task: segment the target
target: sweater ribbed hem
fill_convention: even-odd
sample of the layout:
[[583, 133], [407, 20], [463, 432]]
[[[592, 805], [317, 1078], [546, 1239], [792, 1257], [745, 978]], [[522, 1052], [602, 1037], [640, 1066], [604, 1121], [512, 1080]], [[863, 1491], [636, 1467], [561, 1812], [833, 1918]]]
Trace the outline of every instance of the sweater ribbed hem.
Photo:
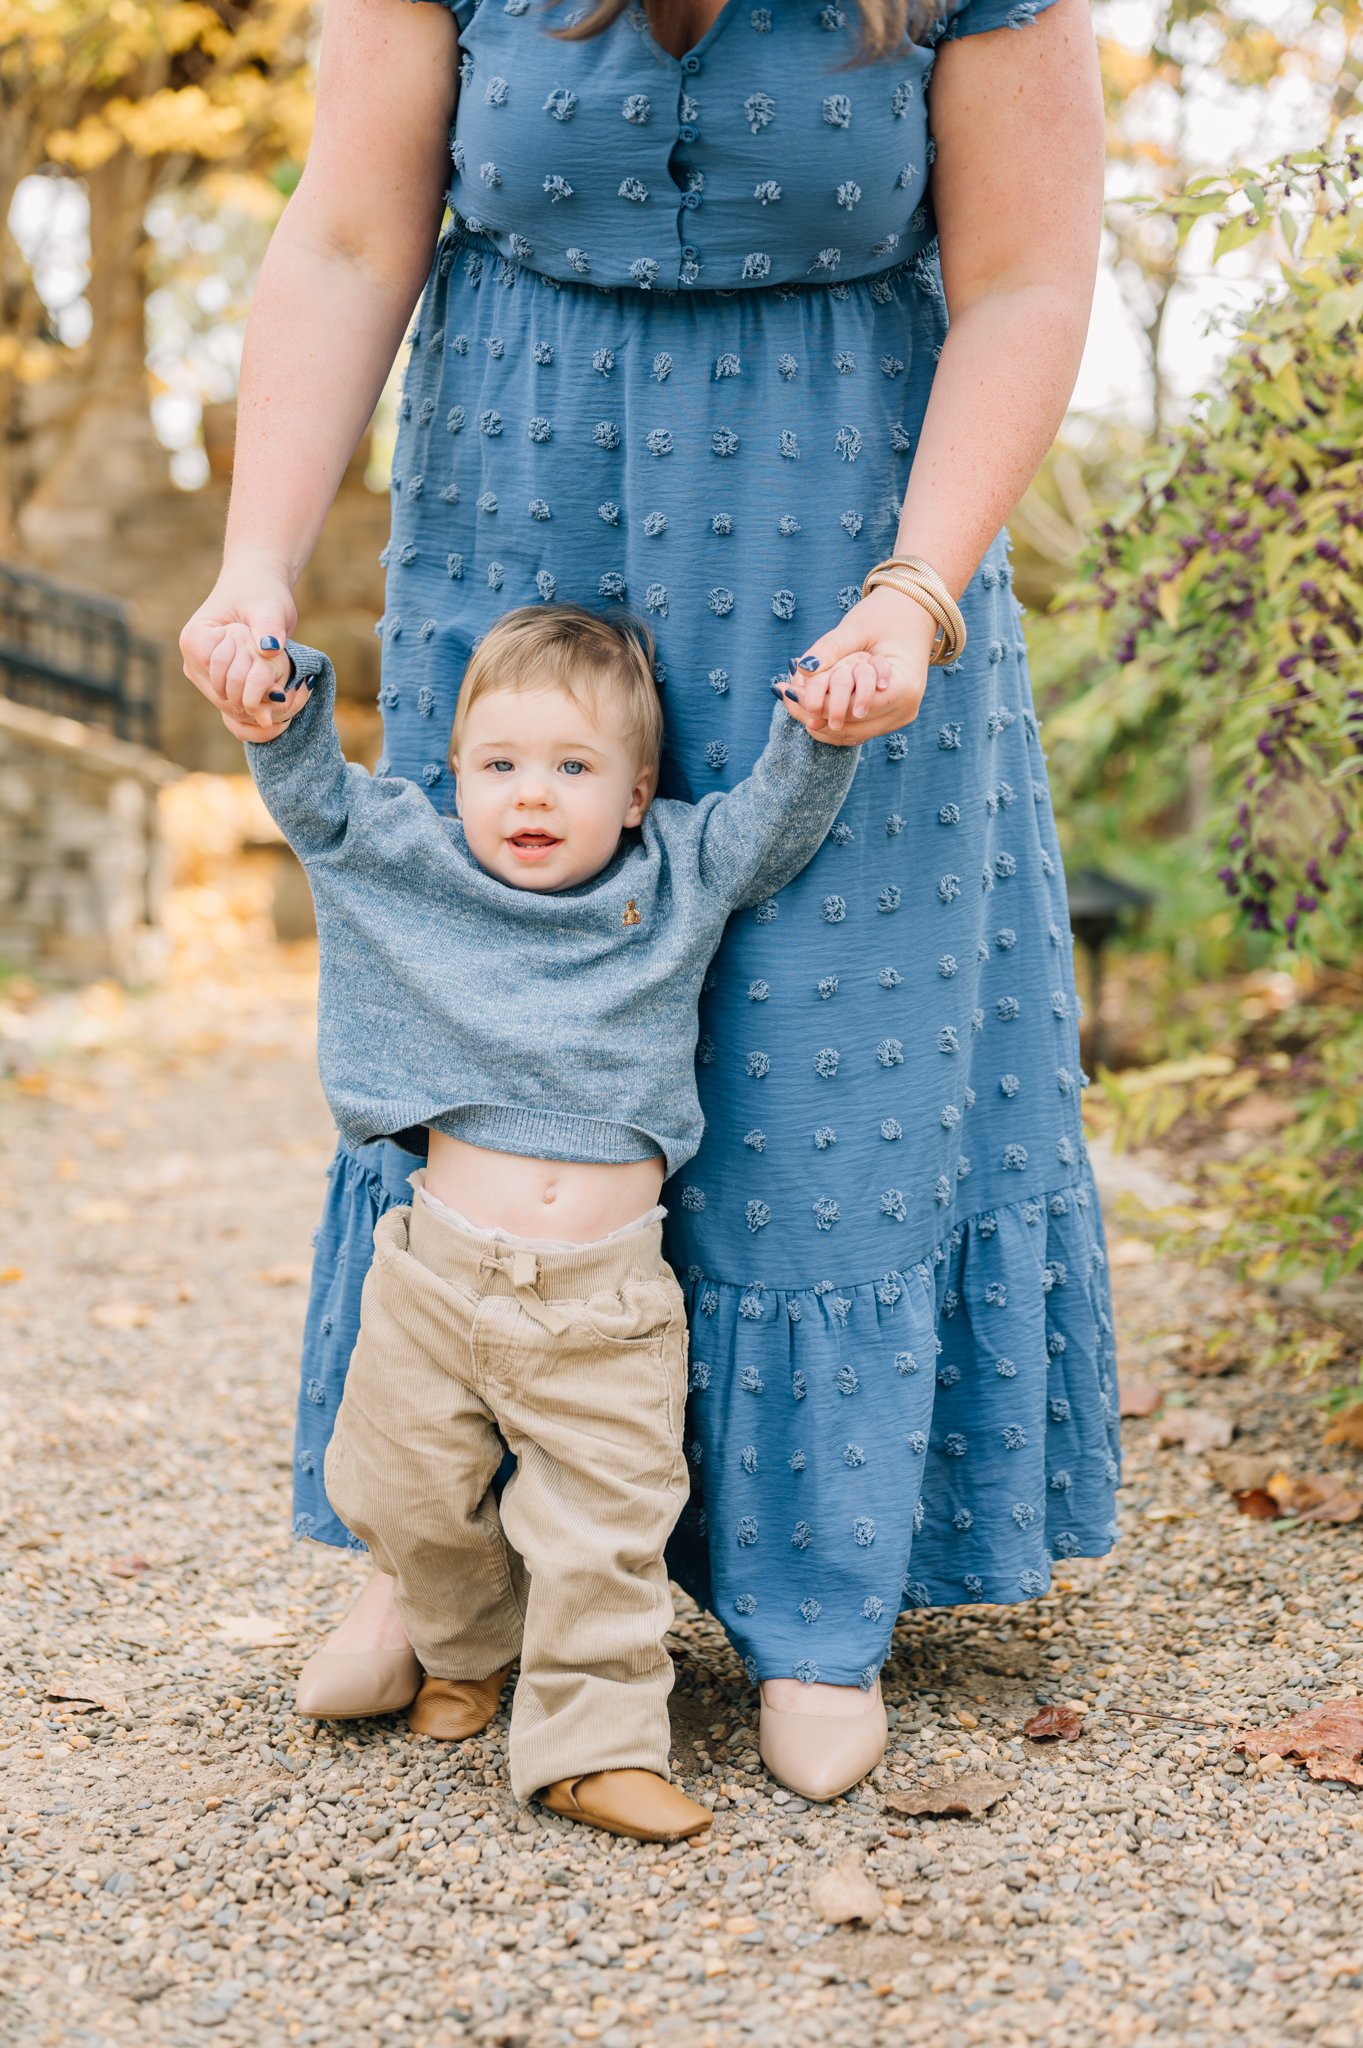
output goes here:
[[647, 1133], [630, 1125], [554, 1111], [495, 1104], [467, 1104], [410, 1120], [420, 1122], [471, 1145], [521, 1156], [573, 1163], [626, 1164], [659, 1157], [663, 1148]]

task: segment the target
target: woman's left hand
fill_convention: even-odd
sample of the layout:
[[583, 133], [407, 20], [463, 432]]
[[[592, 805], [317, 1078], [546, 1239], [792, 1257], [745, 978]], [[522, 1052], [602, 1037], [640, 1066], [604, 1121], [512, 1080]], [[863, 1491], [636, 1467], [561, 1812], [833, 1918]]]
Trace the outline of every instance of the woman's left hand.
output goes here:
[[882, 585], [852, 607], [836, 627], [811, 644], [804, 659], [817, 659], [816, 670], [794, 669], [785, 690], [788, 709], [813, 735], [830, 744], [854, 745], [904, 727], [916, 719], [927, 683], [928, 661], [938, 630], [930, 614], [913, 599]]

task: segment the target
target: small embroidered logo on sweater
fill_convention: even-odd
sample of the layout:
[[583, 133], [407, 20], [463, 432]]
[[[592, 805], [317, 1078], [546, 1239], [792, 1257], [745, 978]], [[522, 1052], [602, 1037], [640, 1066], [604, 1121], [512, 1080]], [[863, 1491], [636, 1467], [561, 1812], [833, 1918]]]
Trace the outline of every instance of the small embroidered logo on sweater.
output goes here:
[[626, 927], [639, 925], [643, 921], [635, 900], [631, 898], [627, 900], [622, 916], [622, 925]]

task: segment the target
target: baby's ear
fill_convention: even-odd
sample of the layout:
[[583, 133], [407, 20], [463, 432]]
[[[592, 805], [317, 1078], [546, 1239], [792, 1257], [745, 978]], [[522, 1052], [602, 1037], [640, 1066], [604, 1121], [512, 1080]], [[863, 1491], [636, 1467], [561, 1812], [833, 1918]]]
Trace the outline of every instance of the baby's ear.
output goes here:
[[459, 764], [457, 756], [451, 755], [449, 759], [449, 766], [455, 781], [455, 795], [454, 812], [456, 816], [460, 815], [460, 793]]
[[624, 821], [625, 827], [634, 827], [640, 824], [656, 792], [660, 772], [656, 765], [640, 771], [632, 790], [629, 804]]

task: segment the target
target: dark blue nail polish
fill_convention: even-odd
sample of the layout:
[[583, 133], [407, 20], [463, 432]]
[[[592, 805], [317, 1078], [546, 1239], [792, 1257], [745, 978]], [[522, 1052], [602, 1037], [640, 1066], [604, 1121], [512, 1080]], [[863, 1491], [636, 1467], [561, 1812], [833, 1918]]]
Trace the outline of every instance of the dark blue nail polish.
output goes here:
[[820, 667], [819, 659], [811, 655], [807, 655], [799, 658], [797, 666], [806, 672], [814, 672]]
[[783, 696], [793, 702], [799, 702], [800, 700], [798, 692], [792, 689], [786, 688], [783, 692]]
[[261, 638], [259, 644], [262, 651], [272, 652], [280, 651], [281, 643], [274, 635], [266, 635]]
[[315, 676], [308, 676], [302, 679], [304, 685], [308, 690], [312, 690], [315, 686], [317, 679]]
[[799, 658], [793, 656], [788, 658], [788, 671], [793, 675], [796, 673], [799, 666]]
[[283, 703], [287, 701], [287, 693], [284, 691], [272, 691], [268, 693], [269, 701]]

